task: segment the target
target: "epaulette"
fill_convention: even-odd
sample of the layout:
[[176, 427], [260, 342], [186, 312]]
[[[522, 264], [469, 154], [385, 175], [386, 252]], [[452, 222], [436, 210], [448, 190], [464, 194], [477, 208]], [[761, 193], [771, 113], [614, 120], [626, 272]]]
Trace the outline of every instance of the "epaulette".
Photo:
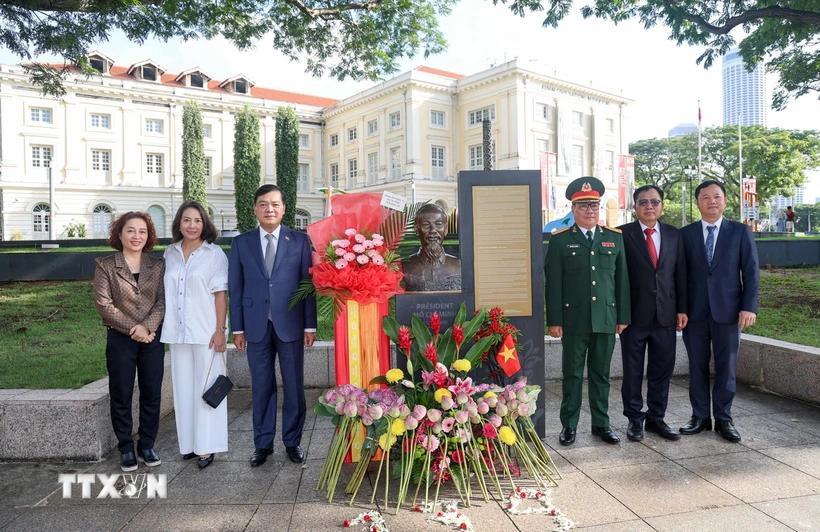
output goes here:
[[603, 226], [607, 229], [613, 232], [620, 234], [622, 234], [622, 230], [615, 228], [610, 227], [608, 226]]
[[560, 234], [567, 231], [571, 229], [571, 225], [570, 227], [566, 227], [560, 230], [556, 231], [551, 234], [555, 235]]

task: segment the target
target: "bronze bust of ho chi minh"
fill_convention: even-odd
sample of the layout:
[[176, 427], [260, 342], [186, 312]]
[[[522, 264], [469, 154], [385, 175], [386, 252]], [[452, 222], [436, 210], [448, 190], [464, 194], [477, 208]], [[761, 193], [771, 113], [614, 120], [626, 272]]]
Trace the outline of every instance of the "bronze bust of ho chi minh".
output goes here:
[[450, 291], [461, 290], [461, 263], [459, 258], [446, 254], [443, 245], [448, 225], [448, 217], [443, 208], [436, 204], [426, 204], [417, 211], [414, 220], [414, 227], [421, 244], [419, 251], [410, 257], [403, 263], [405, 288], [409, 292], [438, 291]]

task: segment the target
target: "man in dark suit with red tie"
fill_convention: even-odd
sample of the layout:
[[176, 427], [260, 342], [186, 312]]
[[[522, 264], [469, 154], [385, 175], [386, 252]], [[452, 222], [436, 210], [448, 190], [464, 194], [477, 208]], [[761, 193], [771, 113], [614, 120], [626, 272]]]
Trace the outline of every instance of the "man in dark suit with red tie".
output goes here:
[[[759, 264], [757, 250], [750, 228], [744, 224], [724, 219], [722, 215], [726, 207], [725, 187], [719, 182], [708, 180], [700, 184], [695, 191], [696, 202], [702, 219], [681, 229], [687, 260], [687, 278], [689, 294], [689, 324], [682, 334], [689, 355], [690, 378], [690, 399], [693, 411], [690, 421], [679, 430], [683, 435], [696, 434], [712, 428], [712, 413], [715, 420], [714, 429], [730, 442], [739, 442], [741, 438], [733, 423], [731, 410], [736, 388], [735, 380], [741, 329], [755, 324], [757, 310], [759, 283]], [[710, 359], [714, 352], [715, 377], [711, 393], [711, 414], [710, 409]]]
[[[656, 433], [667, 440], [680, 440], [680, 434], [664, 422], [671, 376], [674, 369], [677, 338], [675, 333], [687, 326], [687, 313], [686, 264], [683, 243], [678, 228], [658, 222], [663, 210], [663, 190], [654, 185], [644, 185], [635, 190], [633, 197], [637, 221], [620, 226], [622, 231], [630, 281], [631, 305], [631, 323], [620, 335], [623, 365], [622, 395], [625, 415], [629, 421], [627, 436], [630, 441], [641, 441], [644, 437], [644, 430]], [[646, 413], [643, 410], [642, 385], [647, 348], [648, 348]]]

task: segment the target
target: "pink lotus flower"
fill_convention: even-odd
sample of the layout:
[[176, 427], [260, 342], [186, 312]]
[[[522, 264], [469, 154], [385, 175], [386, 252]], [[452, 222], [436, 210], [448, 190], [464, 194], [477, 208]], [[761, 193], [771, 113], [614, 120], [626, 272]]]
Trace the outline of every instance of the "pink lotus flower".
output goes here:
[[430, 422], [434, 423], [438, 422], [441, 418], [442, 417], [442, 413], [440, 410], [436, 409], [431, 409], [427, 410], [427, 418], [428, 418]]
[[342, 269], [348, 266], [348, 261], [344, 260], [345, 259], [340, 259], [335, 263], [335, 267], [338, 269]]
[[355, 253], [349, 252], [345, 252], [343, 256], [344, 260], [351, 262], [356, 260], [356, 257]]
[[481, 401], [481, 402], [477, 404], [477, 410], [480, 415], [486, 415], [488, 412], [490, 407], [487, 402], [488, 401]]
[[370, 417], [374, 420], [382, 419], [381, 418], [383, 415], [383, 408], [379, 405], [373, 405], [368, 408], [368, 413]]
[[450, 433], [452, 430], [454, 426], [456, 421], [455, 419], [451, 417], [446, 417], [442, 422], [442, 431], [446, 433]]
[[496, 405], [496, 412], [499, 416], [503, 417], [507, 415], [508, 413], [508, 409], [506, 405], [504, 404], [500, 403]]
[[488, 417], [488, 420], [490, 424], [497, 429], [501, 426], [502, 422], [502, 420], [500, 416], [494, 414]]
[[413, 416], [419, 421], [423, 420], [426, 417], [427, 413], [427, 408], [423, 405], [416, 405], [413, 410]]
[[518, 407], [518, 413], [522, 416], [527, 416], [529, 413], [529, 406], [525, 403], [520, 403]]
[[454, 400], [449, 396], [445, 396], [442, 398], [441, 405], [442, 409], [446, 411], [452, 409], [455, 404]]
[[345, 230], [345, 235], [349, 237], [357, 234], [357, 232], [356, 230], [352, 228], [349, 228]]
[[468, 421], [469, 417], [469, 413], [463, 410], [460, 410], [455, 413], [455, 419], [457, 423], [462, 424], [466, 423]]
[[355, 258], [358, 263], [363, 265], [368, 263], [370, 260], [367, 256], [363, 255], [359, 255]]
[[366, 251], [365, 250], [364, 246], [360, 244], [355, 244], [357, 245], [353, 245], [352, 249], [355, 253], [360, 254], [364, 253]]
[[495, 408], [497, 405], [498, 401], [498, 397], [496, 396], [492, 396], [485, 399], [486, 402], [490, 408]]
[[418, 420], [414, 417], [410, 416], [405, 419], [405, 426], [407, 430], [413, 430], [417, 428], [419, 424]]
[[358, 409], [356, 404], [352, 402], [346, 402], [344, 408], [344, 412], [345, 416], [353, 418], [358, 415]]

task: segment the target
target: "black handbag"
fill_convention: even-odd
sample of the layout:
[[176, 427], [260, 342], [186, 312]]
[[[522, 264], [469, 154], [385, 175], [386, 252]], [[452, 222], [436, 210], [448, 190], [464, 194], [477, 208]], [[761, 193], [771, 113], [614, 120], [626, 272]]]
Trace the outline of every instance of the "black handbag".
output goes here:
[[[219, 375], [211, 386], [203, 391], [202, 397], [205, 402], [214, 409], [218, 407], [226, 397], [234, 385], [227, 375], [227, 362], [225, 353], [222, 353], [225, 370], [225, 375]], [[217, 352], [214, 352], [205, 382], [206, 384], [211, 372], [214, 357]]]

